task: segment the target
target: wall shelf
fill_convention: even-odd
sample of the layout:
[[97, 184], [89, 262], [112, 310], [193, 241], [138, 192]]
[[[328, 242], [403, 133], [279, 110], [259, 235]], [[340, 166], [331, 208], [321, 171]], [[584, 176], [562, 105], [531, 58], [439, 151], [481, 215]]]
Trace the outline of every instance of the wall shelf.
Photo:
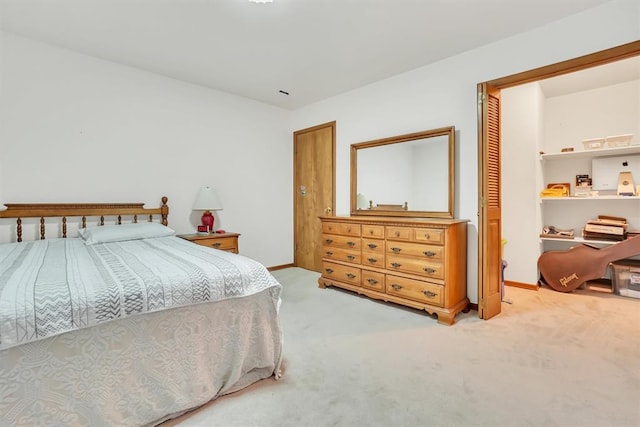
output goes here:
[[581, 237], [576, 237], [573, 239], [562, 238], [544, 237], [539, 238], [543, 241], [554, 241], [566, 243], [584, 244], [601, 245], [612, 245], [619, 242], [618, 241], [600, 240], [589, 239], [585, 239]]
[[541, 160], [565, 160], [581, 158], [589, 158], [631, 154], [640, 153], [640, 144], [635, 144], [624, 147], [607, 148], [588, 150], [584, 150], [568, 152], [552, 153], [546, 153], [540, 155]]
[[594, 200], [598, 201], [609, 200], [640, 200], [640, 196], [630, 196], [608, 195], [604, 195], [600, 196], [589, 196], [581, 197], [583, 196], [575, 197], [577, 196], [557, 197], [542, 197], [539, 199], [543, 202], [550, 201], [552, 200], [555, 201], [572, 202], [580, 200]]

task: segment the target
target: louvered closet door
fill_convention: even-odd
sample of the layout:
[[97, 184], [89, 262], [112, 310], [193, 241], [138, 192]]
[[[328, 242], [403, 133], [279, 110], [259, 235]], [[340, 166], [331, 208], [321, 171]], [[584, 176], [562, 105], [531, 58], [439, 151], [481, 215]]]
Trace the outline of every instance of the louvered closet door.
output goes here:
[[499, 90], [488, 85], [482, 84], [478, 86], [480, 110], [479, 130], [480, 134], [479, 161], [480, 183], [479, 187], [480, 223], [478, 273], [481, 282], [479, 288], [479, 314], [481, 318], [488, 319], [500, 313], [501, 309], [501, 271], [502, 267], [501, 224], [501, 194], [500, 131], [500, 94]]

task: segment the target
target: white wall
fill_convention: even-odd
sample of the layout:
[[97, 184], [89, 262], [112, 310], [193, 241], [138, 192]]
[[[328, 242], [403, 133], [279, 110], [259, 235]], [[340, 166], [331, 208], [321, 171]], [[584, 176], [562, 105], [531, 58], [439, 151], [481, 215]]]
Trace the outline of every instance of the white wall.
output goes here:
[[[241, 252], [271, 266], [293, 261], [292, 236], [292, 131], [337, 120], [336, 213], [349, 214], [349, 146], [353, 143], [446, 126], [456, 125], [456, 217], [469, 219], [468, 292], [471, 302], [477, 302], [477, 118], [476, 84], [640, 39], [640, 6], [636, 0], [618, 0], [532, 31], [373, 84], [290, 113], [247, 100], [0, 33], [3, 48], [0, 58], [0, 120], [0, 202], [55, 201], [141, 201], [154, 206], [161, 195], [168, 195], [171, 207], [170, 224], [179, 232], [192, 232], [199, 218], [190, 208], [199, 186], [212, 185], [218, 190], [225, 208], [219, 215], [219, 227], [242, 233]], [[8, 230], [0, 228], [0, 240], [7, 241]]]
[[638, 143], [640, 136], [640, 123], [638, 119], [640, 100], [638, 93], [639, 80], [604, 87], [545, 99], [546, 118], [545, 123], [545, 142], [544, 146], [546, 152], [558, 152], [564, 147], [572, 147], [576, 150], [584, 150], [581, 140], [624, 134], [634, 134], [634, 143]]
[[349, 214], [349, 145], [354, 143], [455, 124], [457, 141], [456, 182], [456, 205], [457, 217], [470, 219], [468, 243], [468, 294], [471, 302], [477, 302], [477, 112], [476, 89], [478, 83], [587, 54], [640, 39], [640, 4], [634, 0], [618, 0], [537, 29], [352, 91], [295, 111], [292, 116], [291, 131], [301, 129], [336, 119], [337, 154], [336, 159], [336, 214]]
[[[241, 233], [240, 252], [270, 266], [292, 263], [292, 174], [292, 137], [287, 122], [289, 111], [46, 45], [3, 33], [0, 117], [5, 124], [0, 131], [0, 202], [144, 202], [149, 206], [157, 206], [165, 194], [169, 199], [169, 225], [179, 233], [194, 232], [201, 213], [192, 212], [191, 207], [199, 188], [206, 185], [216, 188], [225, 209], [217, 213], [217, 227]], [[1, 227], [0, 241], [10, 241], [8, 225]]]

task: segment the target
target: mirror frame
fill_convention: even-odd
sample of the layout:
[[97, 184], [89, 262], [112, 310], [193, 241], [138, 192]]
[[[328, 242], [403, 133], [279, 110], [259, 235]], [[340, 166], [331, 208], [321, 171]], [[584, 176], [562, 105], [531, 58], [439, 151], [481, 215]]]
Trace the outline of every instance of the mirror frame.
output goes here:
[[[440, 128], [369, 141], [359, 143], [351, 144], [351, 172], [350, 210], [352, 216], [395, 216], [410, 217], [433, 218], [454, 218], [454, 200], [455, 194], [454, 190], [455, 186], [454, 178], [455, 174], [455, 126], [449, 126]], [[386, 145], [402, 143], [437, 136], [448, 136], [448, 196], [447, 211], [423, 211], [388, 209], [357, 209], [357, 155], [359, 150]]]

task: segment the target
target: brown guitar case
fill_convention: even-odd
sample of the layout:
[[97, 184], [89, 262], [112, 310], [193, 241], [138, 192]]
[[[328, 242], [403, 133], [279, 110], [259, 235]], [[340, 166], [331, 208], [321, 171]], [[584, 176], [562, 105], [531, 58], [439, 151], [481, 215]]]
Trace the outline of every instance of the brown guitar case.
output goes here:
[[543, 281], [553, 289], [562, 292], [570, 292], [576, 289], [587, 281], [602, 278], [605, 274], [609, 263], [640, 254], [640, 236], [636, 236], [604, 248], [599, 248], [585, 244], [579, 245], [563, 251], [549, 251], [542, 254], [538, 260], [538, 267]]

